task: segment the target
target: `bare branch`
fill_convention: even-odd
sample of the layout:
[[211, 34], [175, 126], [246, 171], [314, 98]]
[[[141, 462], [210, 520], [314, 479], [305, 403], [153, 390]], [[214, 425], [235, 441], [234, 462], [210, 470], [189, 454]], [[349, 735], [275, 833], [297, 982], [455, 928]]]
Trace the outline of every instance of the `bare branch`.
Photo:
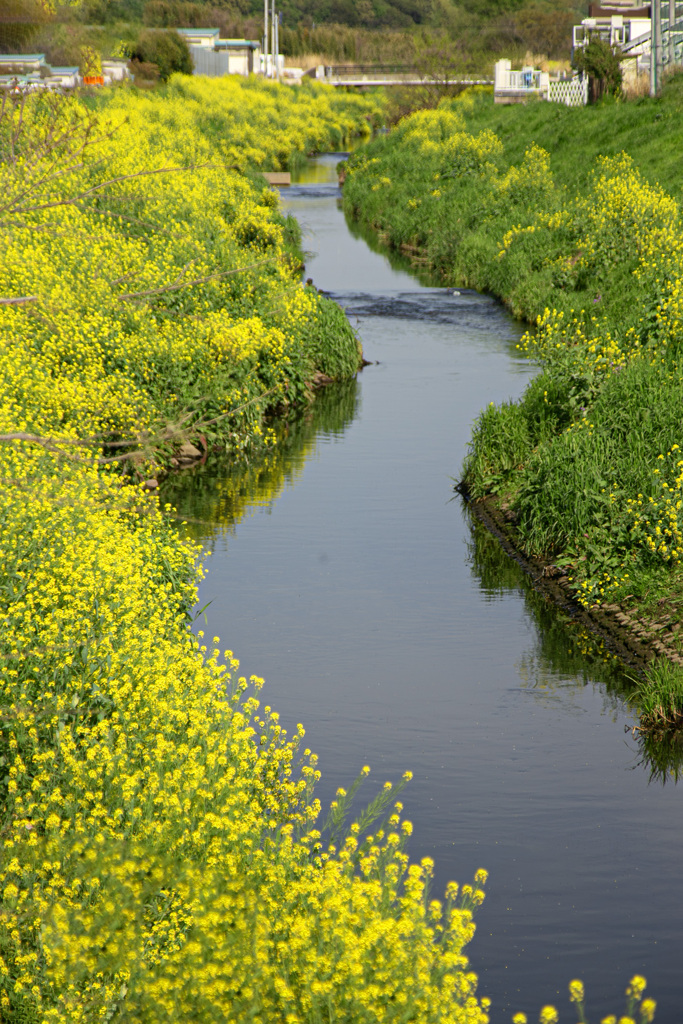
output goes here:
[[[110, 186], [126, 180], [162, 174], [192, 171], [211, 167], [223, 169], [223, 165], [207, 161], [207, 163], [182, 167], [161, 168], [147, 171], [141, 171], [116, 177], [97, 184], [75, 196], [55, 201], [21, 209], [15, 212], [25, 213], [62, 206], [74, 204], [81, 201], [88, 196]], [[0, 208], [0, 213], [9, 208]]]
[[275, 261], [283, 258], [281, 256], [275, 256], [266, 258], [244, 267], [219, 272], [199, 278], [177, 284], [168, 285], [153, 289], [130, 293], [126, 293], [118, 296], [119, 300], [124, 300], [149, 296], [182, 289], [213, 280], [222, 278], [244, 272]]
[[33, 296], [27, 296], [12, 298], [0, 298], [0, 305], [19, 305], [28, 303], [38, 301], [39, 296], [35, 295]]

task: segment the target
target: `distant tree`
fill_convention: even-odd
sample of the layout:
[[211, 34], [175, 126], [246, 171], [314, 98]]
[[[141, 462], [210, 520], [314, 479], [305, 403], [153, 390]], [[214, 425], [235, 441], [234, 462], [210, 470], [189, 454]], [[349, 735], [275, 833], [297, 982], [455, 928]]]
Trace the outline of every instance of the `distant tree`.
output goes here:
[[594, 34], [590, 39], [586, 46], [575, 50], [572, 63], [574, 68], [581, 73], [588, 75], [594, 84], [593, 91], [593, 98], [597, 99], [605, 95], [619, 95], [622, 87], [621, 51], [616, 47], [611, 46], [607, 41]]
[[460, 91], [462, 87], [457, 80], [463, 75], [463, 57], [453, 44], [435, 44], [417, 52], [413, 62], [417, 72], [424, 78], [424, 83], [419, 89], [420, 100], [419, 105], [428, 108], [437, 106], [441, 100]]
[[39, 29], [44, 24], [49, 20], [50, 12], [40, 0], [0, 0], [0, 52], [9, 53], [22, 52]]
[[91, 46], [82, 46], [80, 52], [79, 66], [81, 74], [85, 77], [97, 77], [102, 75], [102, 65], [100, 53]]
[[516, 34], [524, 47], [534, 54], [543, 54], [549, 57], [568, 56], [572, 42], [572, 27], [578, 19], [573, 9], [547, 2], [532, 1], [514, 13], [512, 18]]
[[177, 32], [171, 29], [160, 30], [154, 29], [146, 29], [141, 32], [139, 37], [131, 52], [131, 59], [142, 64], [152, 64], [157, 66], [159, 77], [162, 81], [167, 81], [171, 74], [178, 72], [191, 75], [193, 71], [193, 65], [188, 45]]
[[[143, 24], [152, 27], [188, 27], [192, 28], [211, 27], [222, 27], [232, 20], [242, 19], [248, 10], [248, 4], [243, 0], [235, 0], [229, 4], [205, 4], [188, 0], [148, 0], [144, 7]], [[261, 5], [258, 12], [262, 18], [263, 6]]]

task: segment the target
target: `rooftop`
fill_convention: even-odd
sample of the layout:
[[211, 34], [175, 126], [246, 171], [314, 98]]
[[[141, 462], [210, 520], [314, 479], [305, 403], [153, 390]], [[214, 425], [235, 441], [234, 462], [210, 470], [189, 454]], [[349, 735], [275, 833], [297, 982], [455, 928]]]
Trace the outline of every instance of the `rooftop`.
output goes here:
[[197, 36], [211, 38], [219, 36], [220, 30], [217, 28], [199, 28], [195, 29], [187, 28], [179, 28], [175, 30], [180, 34], [183, 35]]
[[259, 42], [244, 39], [218, 39], [215, 46], [222, 49], [235, 48], [246, 48], [257, 49], [261, 47]]
[[45, 63], [45, 54], [0, 54], [0, 64], [8, 64], [32, 62], [36, 62]]

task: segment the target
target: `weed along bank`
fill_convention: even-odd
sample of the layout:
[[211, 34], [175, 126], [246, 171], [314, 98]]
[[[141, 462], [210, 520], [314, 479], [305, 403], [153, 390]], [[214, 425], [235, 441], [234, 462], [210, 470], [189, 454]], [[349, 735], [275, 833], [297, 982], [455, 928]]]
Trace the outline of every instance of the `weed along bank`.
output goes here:
[[[402, 478], [411, 430], [358, 396], [362, 346], [378, 348], [368, 387], [380, 387], [402, 360], [405, 408], [430, 388], [415, 359], [415, 324], [431, 324], [429, 372], [446, 386], [457, 374], [457, 353], [489, 381], [492, 354], [522, 389], [529, 371], [510, 343], [508, 316], [486, 295], [418, 287], [405, 271], [398, 284], [379, 255], [365, 275], [366, 244], [347, 233], [348, 253], [334, 274], [359, 272], [336, 302], [324, 276], [302, 284], [307, 219], [290, 205], [303, 196], [310, 225], [322, 208], [339, 225], [335, 177], [297, 194], [296, 170], [311, 152], [337, 150], [383, 124], [386, 107], [382, 95], [348, 95], [310, 81], [295, 90], [253, 77], [174, 76], [160, 88], [9, 98], [0, 111], [2, 261], [0, 265], [1, 689], [0, 1020], [9, 1024], [91, 1024], [94, 1020], [486, 1023], [497, 1018], [484, 984], [486, 953], [474, 921], [487, 921], [485, 860], [497, 843], [477, 844], [489, 799], [517, 774], [511, 750], [465, 812], [464, 791], [478, 784], [466, 761], [490, 755], [504, 740], [473, 729], [526, 699], [499, 668], [496, 710], [475, 674], [452, 693], [453, 621], [442, 613], [453, 582], [442, 577], [428, 616], [411, 625], [436, 589], [438, 564], [455, 565], [446, 533], [438, 548], [416, 552], [414, 522], [377, 514], [380, 490]], [[498, 494], [534, 551], [552, 534], [559, 546], [553, 556], [584, 603], [642, 599], [644, 581], [676, 572], [680, 550], [675, 516], [680, 474], [674, 434], [677, 206], [624, 156], [597, 163], [589, 194], [570, 201], [540, 144], [513, 163], [494, 128], [476, 125], [477, 101], [419, 112], [349, 162], [343, 202], [397, 246], [424, 248], [444, 280], [495, 272], [511, 283], [531, 261], [534, 288], [509, 300], [529, 316], [563, 282], [594, 303], [579, 315], [554, 302], [526, 342], [544, 363], [517, 403], [496, 398], [478, 422], [466, 472], [472, 494]], [[278, 534], [258, 531], [297, 501], [297, 488], [326, 466], [337, 483], [349, 558], [337, 557], [317, 490], [299, 562], [308, 585], [282, 577]], [[474, 529], [462, 537], [463, 632], [476, 632], [465, 607], [526, 609], [543, 626], [544, 615]], [[561, 494], [555, 443], [593, 467], [595, 485], [574, 513], [580, 525], [536, 518], [533, 494]], [[585, 1021], [583, 989], [568, 946], [560, 983], [529, 973], [524, 1005], [545, 1024], [558, 1022], [557, 1001]], [[257, 592], [261, 664], [274, 643], [285, 686], [276, 711], [269, 683], [239, 665], [237, 615]], [[218, 558], [239, 550], [243, 534], [272, 559], [234, 567], [226, 583], [236, 608], [205, 635], [204, 586], [219, 586]], [[532, 813], [514, 839], [543, 899], [558, 881], [545, 873], [552, 862]], [[476, 743], [433, 787], [428, 776], [450, 749], [433, 720], [454, 723], [462, 714]], [[641, 968], [649, 937], [639, 934], [639, 956], [624, 975], [626, 1020], [653, 1021]], [[606, 693], [627, 716], [607, 651], [594, 647], [596, 706]], [[355, 423], [368, 425], [385, 456], [373, 464], [362, 500], [349, 473], [369, 460], [368, 434], [353, 448]], [[639, 303], [657, 281], [658, 305], [625, 319], [613, 283], [628, 280]], [[302, 724], [325, 698], [330, 731], [319, 761]], [[626, 432], [643, 447], [606, 465], [594, 455]], [[380, 692], [379, 631], [384, 649], [409, 641], [388, 673], [395, 688]], [[405, 814], [431, 805], [450, 838], [415, 828]], [[449, 471], [422, 435], [415, 466], [441, 479]], [[430, 694], [428, 723], [407, 702], [424, 679], [444, 685]], [[624, 489], [648, 467], [655, 430], [666, 442], [640, 495]], [[519, 645], [520, 680], [530, 663], [515, 610], [504, 627]], [[459, 817], [468, 836], [456, 850], [465, 885], [450, 880]], [[286, 202], [268, 186], [264, 174], [295, 178]], [[631, 736], [634, 752], [655, 771], [658, 763], [642, 735]], [[443, 222], [458, 240], [456, 270], [436, 226]], [[337, 595], [343, 598], [327, 631], [314, 616]], [[452, 530], [451, 506], [429, 491], [443, 528]], [[302, 532], [296, 518], [278, 533], [287, 551]], [[394, 713], [375, 779], [368, 763]], [[593, 977], [596, 1003], [618, 999], [611, 975], [609, 992]], [[398, 562], [413, 579], [389, 586], [388, 567]], [[625, 237], [638, 239], [634, 265], [622, 266]], [[545, 660], [539, 678], [559, 680], [567, 670]], [[361, 553], [359, 574], [343, 587], [353, 551]], [[557, 773], [538, 760], [533, 774], [547, 785]], [[362, 662], [355, 661], [364, 624], [372, 634]], [[577, 665], [591, 639], [574, 634]], [[614, 528], [626, 539], [608, 549], [603, 535]], [[390, 309], [390, 345], [377, 331]], [[553, 249], [556, 237], [573, 240], [570, 253]], [[343, 665], [343, 686], [329, 683], [336, 664]], [[606, 558], [594, 564], [587, 555], [601, 544]], [[469, 323], [485, 347], [474, 352]], [[526, 733], [529, 763], [538, 739]], [[503, 911], [494, 930], [506, 942]], [[516, 859], [506, 845], [502, 872]], [[508, 969], [502, 952], [490, 972]], [[533, 808], [549, 811], [537, 789]], [[444, 386], [440, 409], [454, 406]], [[513, 828], [502, 811], [496, 829]]]

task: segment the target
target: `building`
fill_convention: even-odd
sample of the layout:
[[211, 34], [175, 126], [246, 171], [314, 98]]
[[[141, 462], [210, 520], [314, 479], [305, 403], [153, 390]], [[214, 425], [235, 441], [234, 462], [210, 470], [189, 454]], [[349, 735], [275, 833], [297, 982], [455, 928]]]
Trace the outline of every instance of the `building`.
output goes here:
[[528, 66], [513, 71], [510, 60], [502, 59], [494, 65], [494, 103], [503, 104], [524, 103], [531, 99], [544, 100], [570, 106], [584, 106], [588, 100], [588, 78], [577, 74], [553, 77], [547, 72]]
[[511, 104], [524, 102], [533, 97], [543, 99], [547, 98], [549, 86], [549, 74], [531, 67], [524, 67], [520, 70], [512, 70], [511, 61], [506, 59], [501, 59], [494, 65], [494, 103], [499, 104]]
[[589, 16], [573, 29], [573, 52], [586, 46], [591, 38], [598, 37], [623, 51], [622, 71], [625, 79], [649, 72], [651, 47], [651, 6], [639, 6], [629, 0], [612, 0], [605, 7], [598, 4], [589, 4]]
[[120, 83], [130, 78], [130, 74], [128, 66], [128, 61], [124, 59], [103, 58], [101, 63], [102, 67], [103, 85], [111, 85], [116, 83]]
[[[47, 63], [44, 54], [6, 55], [0, 54], [0, 90], [9, 90], [19, 92], [42, 90], [66, 90], [75, 89], [85, 83], [78, 66], [52, 66]], [[110, 85], [123, 82], [130, 77], [127, 60], [118, 59], [102, 59], [102, 79], [98, 84]]]
[[46, 60], [44, 54], [0, 54], [0, 74], [28, 75], [32, 73], [36, 73], [40, 74], [41, 70], [47, 68]]
[[260, 43], [242, 39], [228, 39], [224, 40], [218, 39], [217, 50], [228, 53], [230, 69], [229, 73], [234, 74], [248, 75], [260, 71], [260, 64], [261, 48]]
[[78, 66], [67, 66], [61, 67], [49, 66], [50, 75], [43, 80], [50, 88], [57, 88], [72, 89], [81, 84], [81, 78]]
[[195, 74], [213, 77], [231, 74], [247, 75], [259, 72], [261, 63], [261, 43], [243, 39], [221, 39], [219, 29], [193, 29], [179, 28], [177, 33], [187, 42], [193, 62]]
[[214, 48], [220, 36], [220, 30], [211, 28], [178, 28], [176, 31], [187, 43], [190, 48], [195, 47], [201, 47], [209, 50]]

